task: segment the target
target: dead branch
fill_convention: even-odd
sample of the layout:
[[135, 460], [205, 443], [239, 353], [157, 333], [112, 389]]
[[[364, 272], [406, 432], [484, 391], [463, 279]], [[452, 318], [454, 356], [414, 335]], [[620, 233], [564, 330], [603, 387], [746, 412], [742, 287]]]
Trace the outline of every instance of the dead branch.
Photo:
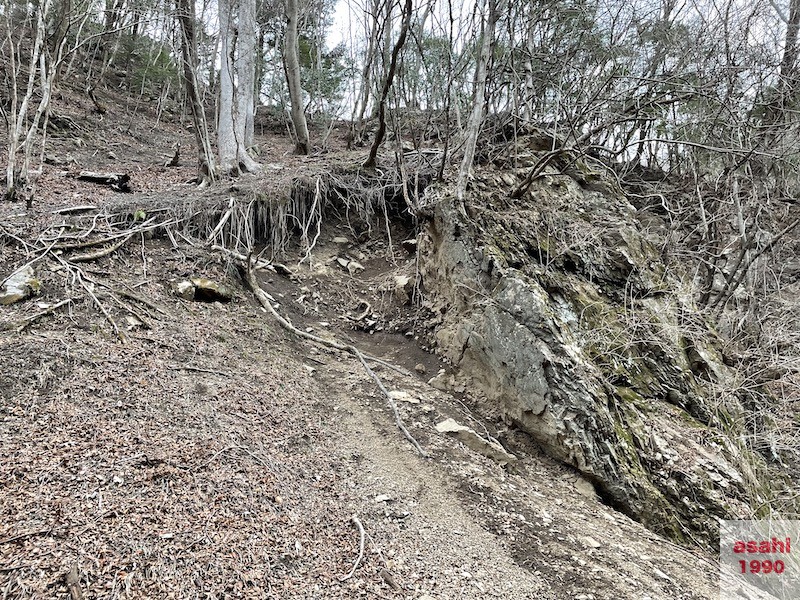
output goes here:
[[76, 178], [80, 181], [84, 181], [104, 185], [110, 186], [112, 190], [125, 193], [132, 192], [130, 185], [130, 175], [121, 173], [100, 173], [84, 171], [78, 174]]
[[0, 224], [0, 232], [4, 236], [6, 236], [13, 239], [22, 245], [25, 249], [27, 253], [30, 253], [31, 245], [21, 238], [12, 233], [5, 228]]
[[119, 328], [115, 321], [108, 312], [104, 306], [93, 292], [90, 286], [85, 281], [83, 276], [79, 274], [78, 278], [81, 284], [98, 307], [107, 320], [111, 325], [118, 338], [122, 343], [126, 343], [126, 338]]
[[50, 211], [54, 214], [71, 214], [75, 213], [86, 212], [94, 210], [98, 210], [98, 207], [93, 205], [79, 205], [76, 206], [60, 208]]
[[83, 271], [75, 265], [69, 263], [59, 255], [54, 255], [57, 259], [68, 271], [74, 275], [105, 317], [107, 321], [111, 324], [114, 331], [118, 338], [122, 343], [126, 343], [126, 338], [104, 306], [94, 293], [91, 286], [87, 284], [88, 279]]
[[138, 320], [145, 329], [152, 329], [152, 326], [149, 321], [149, 314], [147, 318], [139, 311], [116, 295], [112, 289], [111, 293], [105, 294], [104, 296], [108, 297], [117, 304], [118, 307], [127, 312]]
[[125, 289], [111, 287], [102, 282], [98, 282], [102, 285], [106, 287], [116, 294], [122, 296], [140, 303], [163, 315], [168, 315], [167, 311], [152, 302], [141, 296]]
[[206, 373], [218, 375], [229, 378], [233, 374], [217, 370], [209, 369], [187, 365], [174, 366], [168, 367], [172, 370], [184, 370], [188, 371]]
[[19, 541], [32, 537], [49, 534], [52, 530], [52, 528], [23, 533], [0, 540], [0, 546], [3, 545]]
[[209, 459], [199, 466], [196, 470], [199, 470], [207, 467], [217, 458], [226, 452], [238, 448], [238, 445], [231, 445], [221, 449], [217, 452]]
[[339, 577], [339, 581], [345, 581], [350, 578], [351, 578], [363, 559], [365, 544], [365, 532], [362, 524], [356, 515], [352, 515], [351, 520], [357, 527], [359, 531], [359, 554], [352, 568], [348, 574]]
[[387, 399], [392, 409], [399, 429], [422, 457], [427, 458], [429, 456], [405, 427], [400, 416], [398, 408], [379, 378], [366, 362], [369, 360], [387, 365], [384, 361], [363, 353], [352, 344], [347, 344], [334, 340], [329, 340], [300, 330], [295, 327], [275, 310], [266, 294], [259, 285], [253, 273], [249, 258], [246, 264], [242, 269], [246, 281], [261, 305], [274, 317], [283, 328], [302, 338], [310, 340], [327, 347], [346, 352], [358, 358], [362, 365]]
[[59, 308], [73, 301], [73, 298], [67, 298], [31, 316], [16, 322], [7, 324], [2, 328], [7, 329], [16, 329], [16, 333], [21, 333], [29, 326], [41, 317], [48, 315], [54, 312]]
[[73, 262], [86, 262], [93, 261], [111, 254], [128, 242], [135, 235], [135, 231], [114, 244], [105, 248], [92, 252], [72, 256], [68, 259]]
[[152, 224], [157, 217], [151, 217], [134, 229], [122, 232], [99, 239], [83, 241], [82, 242], [55, 244], [54, 249], [71, 250], [101, 245], [110, 242], [114, 242], [120, 238], [124, 238], [133, 234], [146, 231], [171, 224], [175, 221], [170, 220], [157, 224]]

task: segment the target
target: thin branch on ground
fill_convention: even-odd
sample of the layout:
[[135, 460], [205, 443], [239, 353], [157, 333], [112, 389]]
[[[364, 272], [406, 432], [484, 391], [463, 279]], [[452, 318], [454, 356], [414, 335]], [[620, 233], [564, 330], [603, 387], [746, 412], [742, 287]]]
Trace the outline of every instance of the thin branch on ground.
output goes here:
[[0, 545], [8, 544], [13, 542], [17, 542], [28, 538], [42, 535], [46, 535], [52, 532], [52, 527], [47, 529], [38, 530], [36, 531], [23, 533], [0, 540]]
[[73, 298], [67, 298], [31, 316], [16, 322], [7, 324], [4, 328], [7, 329], [15, 329], [17, 333], [21, 333], [29, 326], [39, 319], [54, 312], [59, 308], [73, 301]]
[[172, 224], [173, 220], [169, 220], [162, 223], [153, 223], [156, 217], [152, 217], [142, 223], [138, 227], [98, 239], [74, 243], [55, 244], [55, 249], [72, 250], [101, 245], [109, 242], [113, 242], [121, 238], [125, 238], [135, 233], [147, 231]]
[[173, 370], [183, 370], [195, 372], [199, 372], [218, 375], [225, 377], [231, 377], [231, 373], [210, 369], [203, 368], [189, 365], [177, 365], [168, 367]]
[[90, 281], [79, 267], [71, 264], [58, 255], [54, 255], [57, 259], [80, 283], [105, 317], [107, 321], [111, 324], [114, 331], [118, 338], [122, 343], [126, 343], [126, 338], [124, 334], [119, 328], [117, 324], [97, 297], [87, 281]]
[[93, 261], [111, 254], [127, 243], [131, 239], [135, 236], [135, 232], [134, 232], [108, 247], [92, 252], [71, 256], [69, 261], [76, 262], [86, 262]]
[[[109, 287], [108, 289], [117, 294], [140, 303], [163, 315], [168, 315], [168, 312], [154, 303], [139, 295], [127, 290], [119, 288]], [[100, 282], [101, 285], [108, 287], [105, 283]]]
[[350, 520], [357, 526], [359, 533], [359, 554], [350, 572], [345, 575], [339, 577], [339, 581], [345, 581], [353, 576], [353, 575], [363, 559], [365, 544], [365, 533], [363, 525], [357, 516], [353, 515]]

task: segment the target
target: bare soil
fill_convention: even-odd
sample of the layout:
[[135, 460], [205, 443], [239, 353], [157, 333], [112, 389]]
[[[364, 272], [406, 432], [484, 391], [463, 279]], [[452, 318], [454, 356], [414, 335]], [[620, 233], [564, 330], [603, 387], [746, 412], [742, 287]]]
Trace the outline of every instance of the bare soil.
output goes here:
[[[75, 301], [27, 326], [0, 333], [0, 598], [75, 598], [76, 587], [84, 598], [357, 598], [652, 599], [704, 599], [718, 596], [715, 557], [671, 544], [600, 502], [588, 481], [542, 455], [524, 434], [505, 425], [471, 391], [441, 392], [426, 382], [446, 366], [435, 355], [424, 297], [403, 298], [395, 292], [395, 275], [415, 276], [415, 258], [398, 242], [415, 234], [402, 222], [359, 242], [351, 229], [331, 218], [307, 261], [298, 247], [284, 258], [293, 275], [262, 272], [261, 284], [297, 328], [344, 340], [407, 371], [406, 375], [378, 364], [373, 367], [389, 390], [405, 390], [413, 401], [397, 401], [403, 421], [431, 458], [419, 457], [397, 428], [386, 400], [353, 357], [305, 342], [280, 328], [258, 305], [226, 256], [178, 238], [177, 249], [165, 237], [138, 237], [109, 256], [82, 265], [87, 277], [136, 293], [146, 304], [95, 286], [96, 302], [51, 255], [35, 264], [43, 289], [38, 297], [0, 309], [0, 329], [71, 296]], [[79, 98], [63, 95], [59, 109], [80, 124], [83, 132], [50, 139], [51, 162], [38, 180], [32, 211], [19, 204], [0, 206], [0, 279], [31, 260], [34, 242], [65, 218], [52, 210], [87, 203], [100, 207], [118, 199], [111, 190], [77, 181], [64, 173], [84, 169], [131, 172], [137, 197], [164, 203], [191, 194], [192, 160], [186, 157], [181, 168], [165, 168], [176, 139], [190, 156], [191, 135], [177, 120], [156, 124], [145, 105], [133, 120], [95, 115]], [[498, 439], [521, 460], [502, 465], [437, 432], [434, 425], [449, 417]], [[343, 149], [305, 159], [289, 155], [290, 140], [270, 134], [259, 139], [263, 161], [281, 162], [294, 174], [342, 157]], [[193, 302], [176, 298], [171, 284], [189, 276], [203, 276], [232, 286], [236, 295], [230, 303]], [[348, 579], [359, 553], [358, 520], [366, 531], [363, 558]], [[224, 198], [237, 183], [221, 182], [211, 191]], [[351, 273], [336, 258], [358, 261], [365, 270]], [[98, 305], [118, 324], [126, 341], [122, 343]]]

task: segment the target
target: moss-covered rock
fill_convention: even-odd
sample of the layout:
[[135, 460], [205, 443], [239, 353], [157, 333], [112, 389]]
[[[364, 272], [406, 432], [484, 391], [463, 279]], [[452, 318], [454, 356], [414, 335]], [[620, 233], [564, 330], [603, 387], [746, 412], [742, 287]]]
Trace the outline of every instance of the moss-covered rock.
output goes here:
[[[722, 362], [715, 335], [694, 318], [692, 327], [684, 327], [686, 316], [695, 312], [690, 302], [680, 295], [657, 250], [639, 231], [634, 210], [614, 182], [603, 175], [601, 166], [578, 163], [565, 175], [552, 166], [518, 199], [511, 195], [525, 171], [508, 178], [508, 167], [489, 164], [476, 171], [474, 185], [464, 204], [459, 204], [449, 183], [428, 188], [428, 202], [436, 208], [420, 248], [424, 283], [444, 317], [436, 333], [440, 350], [460, 369], [460, 375], [498, 407], [508, 419], [527, 431], [548, 454], [577, 468], [593, 482], [603, 498], [653, 529], [677, 540], [716, 544], [716, 517], [744, 518], [762, 486], [758, 478], [760, 459], [739, 449], [734, 428], [743, 409], [732, 390], [735, 376]], [[528, 162], [534, 165], [537, 155], [527, 152]]]

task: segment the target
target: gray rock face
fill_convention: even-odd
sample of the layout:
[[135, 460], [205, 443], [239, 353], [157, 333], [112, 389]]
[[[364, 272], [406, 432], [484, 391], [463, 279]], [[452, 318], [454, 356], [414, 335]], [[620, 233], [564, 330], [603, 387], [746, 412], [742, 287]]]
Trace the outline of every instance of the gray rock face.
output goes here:
[[[605, 500], [656, 531], [683, 542], [716, 544], [717, 518], [748, 518], [763, 486], [755, 474], [762, 461], [740, 446], [733, 425], [743, 410], [734, 393], [735, 375], [722, 362], [715, 337], [661, 262], [659, 253], [638, 230], [633, 208], [612, 182], [592, 186], [580, 185], [581, 177], [560, 175], [556, 164], [519, 199], [512, 200], [512, 192], [527, 172], [488, 165], [478, 171], [464, 206], [459, 205], [449, 185], [427, 190], [434, 214], [420, 241], [423, 281], [433, 309], [443, 315], [436, 332], [440, 351], [458, 367], [459, 377], [519, 427], [523, 428], [552, 456], [575, 467], [592, 482]], [[570, 168], [581, 174], [592, 169], [579, 160]], [[528, 153], [528, 163], [535, 163], [536, 153]]]

